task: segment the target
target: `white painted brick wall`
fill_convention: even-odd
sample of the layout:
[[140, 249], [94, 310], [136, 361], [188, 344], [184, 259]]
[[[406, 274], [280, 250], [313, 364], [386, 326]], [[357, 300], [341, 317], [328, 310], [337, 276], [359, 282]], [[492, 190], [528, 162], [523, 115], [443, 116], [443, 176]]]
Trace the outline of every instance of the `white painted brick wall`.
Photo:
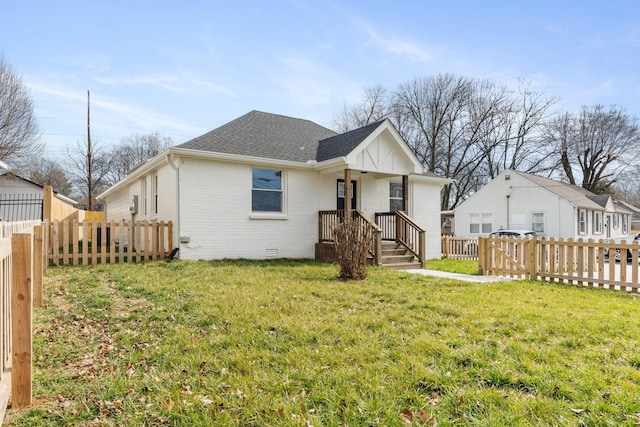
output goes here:
[[[278, 219], [258, 219], [259, 215], [251, 212], [252, 165], [236, 163], [183, 158], [176, 161], [180, 170], [180, 224], [174, 228], [175, 246], [180, 236], [188, 238], [190, 242], [180, 244], [180, 258], [185, 259], [206, 259], [239, 258], [262, 259], [271, 256], [298, 258], [314, 258], [314, 246], [318, 239], [318, 210], [336, 210], [336, 181], [344, 176], [342, 172], [323, 174], [310, 170], [284, 169], [283, 184], [285, 188], [285, 214]], [[152, 184], [148, 173], [149, 213], [146, 218], [142, 214], [142, 198], [140, 180], [133, 182], [129, 188], [110, 196], [107, 201], [107, 219], [130, 219], [128, 208], [132, 194], [139, 194], [140, 212], [138, 219], [157, 219], [177, 221], [175, 210], [176, 186], [175, 172], [168, 164], [158, 169], [159, 189], [159, 211], [157, 217], [152, 212]], [[419, 224], [426, 228], [436, 224], [437, 235], [433, 232], [427, 232], [427, 250], [430, 257], [439, 257], [439, 187], [417, 182], [411, 191], [423, 192], [411, 205], [411, 211], [418, 213], [416, 219]], [[375, 212], [389, 211], [389, 179], [375, 179], [374, 174], [353, 174], [357, 182], [357, 205], [372, 220]], [[437, 246], [437, 251], [429, 251]]]

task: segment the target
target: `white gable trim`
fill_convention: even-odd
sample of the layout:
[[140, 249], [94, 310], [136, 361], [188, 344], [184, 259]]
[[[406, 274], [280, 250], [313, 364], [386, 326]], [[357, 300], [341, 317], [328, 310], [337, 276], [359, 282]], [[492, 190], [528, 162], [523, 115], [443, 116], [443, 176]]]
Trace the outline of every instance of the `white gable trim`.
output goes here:
[[367, 155], [364, 151], [386, 131], [391, 134], [391, 140], [395, 142], [397, 146], [405, 156], [407, 160], [411, 163], [413, 167], [412, 171], [407, 171], [414, 173], [419, 174], [424, 172], [424, 168], [418, 159], [408, 146], [388, 118], [366, 138], [353, 150], [346, 156], [348, 166], [356, 168], [358, 155]]

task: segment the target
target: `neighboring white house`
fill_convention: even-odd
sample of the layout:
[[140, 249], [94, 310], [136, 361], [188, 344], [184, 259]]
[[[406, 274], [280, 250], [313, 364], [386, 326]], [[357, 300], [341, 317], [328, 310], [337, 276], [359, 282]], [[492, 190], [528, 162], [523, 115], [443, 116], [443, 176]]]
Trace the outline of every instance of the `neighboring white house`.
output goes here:
[[[0, 162], [0, 221], [8, 221], [43, 220], [44, 187], [7, 170], [6, 164]], [[72, 207], [77, 202], [60, 194], [55, 193], [52, 195], [62, 202]]]
[[319, 211], [344, 209], [345, 177], [351, 177], [351, 205], [373, 220], [375, 212], [388, 212], [406, 205], [410, 217], [426, 230], [426, 258], [440, 258], [440, 189], [451, 181], [426, 172], [389, 120], [385, 120], [342, 134], [338, 133], [309, 121], [257, 111], [253, 111], [218, 128], [179, 146], [170, 148], [131, 171], [128, 176], [98, 197], [104, 201], [106, 220], [132, 220], [131, 207], [136, 211], [135, 220], [171, 220], [174, 224], [174, 247], [178, 247], [181, 259], [262, 258], [279, 257], [312, 258], [319, 238]]
[[506, 170], [483, 187], [455, 209], [455, 233], [460, 236], [485, 234], [502, 229], [530, 229], [543, 236], [569, 238], [592, 238], [597, 239], [627, 235], [631, 233], [630, 224], [632, 212], [625, 206], [615, 203], [609, 195], [597, 195], [581, 187], [513, 170]]

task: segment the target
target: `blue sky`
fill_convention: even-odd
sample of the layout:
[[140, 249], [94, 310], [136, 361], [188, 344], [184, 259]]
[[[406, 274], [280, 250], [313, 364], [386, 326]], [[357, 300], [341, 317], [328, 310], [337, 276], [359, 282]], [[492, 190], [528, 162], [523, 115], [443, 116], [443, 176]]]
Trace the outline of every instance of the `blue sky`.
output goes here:
[[47, 156], [62, 156], [67, 145], [86, 138], [87, 89], [91, 91], [91, 137], [107, 147], [132, 134], [159, 131], [179, 144], [219, 126], [253, 109], [308, 119], [328, 127], [343, 104], [357, 101], [366, 86], [381, 85], [391, 90], [410, 79], [445, 72], [514, 85], [521, 78], [561, 99], [556, 108], [575, 112], [581, 105], [619, 105], [632, 115], [640, 116], [640, 4], [637, 0], [617, 1], [396, 1], [317, 1], [295, 0], [247, 1], [185, 1], [2, 0], [0, 7], [0, 50], [32, 91]]

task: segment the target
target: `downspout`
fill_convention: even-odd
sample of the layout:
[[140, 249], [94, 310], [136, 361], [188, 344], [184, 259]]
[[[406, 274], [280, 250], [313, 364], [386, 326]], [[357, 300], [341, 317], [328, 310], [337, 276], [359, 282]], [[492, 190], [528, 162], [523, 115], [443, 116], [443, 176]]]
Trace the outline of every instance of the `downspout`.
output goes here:
[[[176, 174], [176, 220], [174, 236], [174, 240], [178, 239], [177, 240], [178, 244], [173, 247], [179, 248], [180, 244], [180, 197], [180, 178], [179, 169], [177, 165], [172, 162], [171, 158], [171, 154], [167, 154], [166, 157], [167, 162], [174, 170]], [[172, 246], [174, 245], [174, 242], [171, 242]]]

